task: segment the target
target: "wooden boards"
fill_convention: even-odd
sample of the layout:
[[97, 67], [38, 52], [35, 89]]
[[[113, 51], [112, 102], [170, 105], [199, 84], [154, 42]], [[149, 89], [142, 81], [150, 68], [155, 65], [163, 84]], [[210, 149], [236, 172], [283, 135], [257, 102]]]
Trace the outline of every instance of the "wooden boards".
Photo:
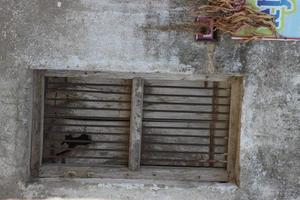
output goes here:
[[[130, 80], [101, 78], [95, 76], [91, 77], [45, 77], [45, 112], [44, 123], [40, 127], [44, 128], [43, 153], [43, 165], [40, 172], [43, 177], [53, 175], [67, 177], [75, 173], [75, 177], [142, 178], [160, 179], [164, 178], [178, 180], [195, 180], [224, 181], [228, 180], [227, 172], [231, 181], [237, 178], [239, 162], [238, 153], [239, 130], [238, 111], [240, 103], [236, 96], [241, 94], [240, 88], [233, 84], [240, 83], [240, 80], [209, 80], [205, 81], [191, 80], [154, 80], [139, 78], [134, 78]], [[46, 172], [45, 169], [60, 171], [56, 172]]]
[[99, 166], [106, 165], [127, 165], [128, 161], [128, 148], [130, 128], [131, 94], [131, 81], [119, 79], [102, 79], [76, 78], [60, 78], [48, 77], [46, 81], [45, 106], [45, 118], [44, 141], [45, 145], [44, 152], [44, 163], [60, 163], [76, 165], [84, 165], [88, 166], [95, 165]]
[[143, 112], [143, 96], [144, 84], [144, 80], [140, 78], [134, 78], [132, 82], [132, 90], [131, 119], [130, 133], [129, 154], [129, 169], [133, 171], [135, 171], [139, 169], [140, 168], [141, 152], [142, 128]]
[[31, 176], [34, 177], [38, 177], [39, 175], [39, 169], [42, 163], [43, 137], [43, 132], [44, 110], [44, 91], [45, 87], [44, 76], [44, 71], [38, 71], [34, 70], [33, 73], [33, 83], [32, 110], [32, 114], [31, 133], [32, 131], [31, 138], [31, 155], [30, 166]]
[[152, 167], [146, 166], [142, 167], [139, 171], [130, 171], [128, 168], [115, 166], [113, 167], [109, 166], [97, 167], [74, 167], [58, 165], [49, 165], [47, 166], [43, 166], [40, 171], [40, 176], [43, 177], [68, 178], [76, 177], [83, 178], [101, 178], [124, 179], [148, 179], [164, 181], [164, 180], [185, 181], [211, 181], [226, 182], [228, 178], [227, 177], [227, 173], [225, 169], [217, 168], [193, 168], [159, 167]]
[[230, 125], [228, 145], [228, 158], [227, 169], [230, 183], [231, 182], [233, 182], [239, 185], [240, 167], [240, 139], [241, 117], [242, 104], [243, 94], [243, 78], [241, 77], [233, 77], [231, 80], [232, 89], [231, 92], [231, 98], [230, 121]]

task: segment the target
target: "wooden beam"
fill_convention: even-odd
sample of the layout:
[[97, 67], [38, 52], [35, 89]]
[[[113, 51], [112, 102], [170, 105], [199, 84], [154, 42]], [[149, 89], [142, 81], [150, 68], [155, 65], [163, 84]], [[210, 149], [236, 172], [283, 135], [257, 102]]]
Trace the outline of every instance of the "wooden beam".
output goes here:
[[142, 130], [143, 108], [143, 102], [144, 84], [144, 80], [141, 78], [134, 78], [132, 82], [132, 92], [131, 113], [130, 131], [129, 150], [129, 168], [130, 170], [135, 171], [139, 169], [140, 168], [141, 152], [141, 146]]
[[141, 167], [139, 171], [131, 171], [126, 167], [109, 166], [97, 167], [76, 167], [57, 165], [43, 165], [40, 172], [40, 177], [45, 178], [58, 178], [62, 177], [67, 178], [100, 178], [123, 179], [145, 179], [165, 181], [165, 180], [176, 181], [203, 181], [222, 182], [226, 182], [228, 177], [225, 169], [219, 168], [200, 168], [178, 167], [151, 167], [145, 166]]
[[233, 182], [239, 185], [240, 163], [240, 156], [239, 158], [240, 150], [240, 139], [241, 117], [242, 102], [243, 96], [243, 78], [241, 77], [233, 77], [231, 80], [231, 98], [230, 117], [229, 128], [228, 151], [228, 157], [227, 170], [230, 182]]
[[[215, 148], [215, 131], [216, 121], [218, 118], [217, 111], [218, 107], [217, 106], [218, 86], [218, 82], [214, 82], [213, 85], [213, 89], [212, 106], [212, 120], [210, 124], [210, 135], [209, 152], [209, 160], [214, 160]], [[211, 162], [209, 165], [212, 167], [214, 167], [214, 163]]]
[[33, 78], [32, 85], [33, 89], [32, 104], [32, 113], [31, 134], [31, 160], [30, 164], [31, 174], [32, 177], [38, 177], [39, 175], [39, 169], [41, 165], [42, 157], [43, 135], [43, 124], [44, 102], [44, 89], [45, 85], [44, 76], [44, 71], [38, 70], [34, 70], [33, 73]]
[[[197, 80], [206, 81], [227, 81], [231, 78], [233, 74], [198, 74], [176, 73], [143, 73], [121, 72], [113, 72], [93, 71], [89, 71], [67, 70], [47, 70], [46, 72], [46, 76], [63, 77], [89, 77], [97, 79], [101, 78], [106, 79], [132, 79], [138, 77], [142, 77], [140, 78], [151, 80], [151, 79], [156, 80], [190, 80], [199, 81]], [[233, 75], [238, 76], [238, 73]]]

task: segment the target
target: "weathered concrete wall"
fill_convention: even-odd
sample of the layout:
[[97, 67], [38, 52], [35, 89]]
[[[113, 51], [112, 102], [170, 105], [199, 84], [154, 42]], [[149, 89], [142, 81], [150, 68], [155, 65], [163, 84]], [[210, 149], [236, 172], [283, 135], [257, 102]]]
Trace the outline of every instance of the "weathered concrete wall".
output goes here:
[[208, 44], [194, 42], [191, 34], [176, 32], [161, 32], [154, 29], [146, 30], [142, 27], [152, 27], [171, 24], [175, 21], [188, 20], [184, 0], [63, 0], [60, 8], [55, 0], [0, 0], [0, 167], [0, 198], [16, 197], [37, 198], [57, 197], [68, 198], [131, 199], [230, 199], [245, 200], [256, 199], [299, 200], [300, 192], [300, 68], [300, 43], [292, 42], [253, 42], [246, 44], [232, 41], [228, 38], [223, 38], [211, 53], [217, 73], [241, 73], [245, 75], [245, 92], [242, 119], [241, 154], [241, 187], [237, 188], [227, 184], [181, 184], [173, 186], [161, 186], [156, 183], [135, 184], [131, 181], [67, 180], [45, 180], [38, 183], [24, 183], [28, 179], [31, 82], [31, 68], [145, 72], [192, 73], [207, 73], [209, 62], [207, 52]]

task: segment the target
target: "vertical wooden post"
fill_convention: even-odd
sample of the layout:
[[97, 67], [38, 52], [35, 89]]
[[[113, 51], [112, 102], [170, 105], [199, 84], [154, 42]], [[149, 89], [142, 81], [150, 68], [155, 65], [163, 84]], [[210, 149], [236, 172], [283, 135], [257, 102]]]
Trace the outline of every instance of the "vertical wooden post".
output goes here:
[[230, 115], [229, 129], [228, 148], [228, 153], [227, 168], [229, 179], [230, 182], [234, 182], [238, 185], [239, 185], [240, 163], [240, 156], [239, 158], [240, 150], [240, 142], [241, 114], [243, 94], [243, 78], [241, 77], [233, 77], [231, 80], [231, 92]]
[[129, 151], [129, 169], [133, 171], [139, 170], [140, 166], [141, 154], [141, 148], [142, 130], [143, 108], [143, 102], [144, 84], [144, 80], [141, 78], [134, 78], [132, 82], [132, 91], [131, 112], [130, 130]]
[[209, 154], [209, 166], [214, 167], [214, 162], [212, 162], [216, 159], [214, 158], [215, 152], [215, 135], [216, 121], [218, 118], [217, 112], [218, 90], [218, 82], [213, 82], [213, 88], [212, 105], [212, 120], [210, 123], [210, 137]]
[[31, 159], [30, 163], [31, 175], [33, 177], [38, 177], [39, 175], [39, 169], [41, 165], [42, 157], [43, 130], [43, 126], [44, 100], [44, 71], [34, 70], [33, 72], [32, 89], [33, 87], [32, 106], [32, 113], [31, 134]]

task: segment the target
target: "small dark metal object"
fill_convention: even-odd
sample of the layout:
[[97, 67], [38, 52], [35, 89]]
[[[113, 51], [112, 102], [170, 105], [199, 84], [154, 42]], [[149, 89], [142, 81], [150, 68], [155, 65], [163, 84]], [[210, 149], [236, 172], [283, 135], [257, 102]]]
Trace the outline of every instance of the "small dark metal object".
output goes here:
[[[68, 148], [75, 148], [77, 146], [82, 145], [86, 145], [91, 144], [92, 140], [91, 139], [87, 134], [83, 134], [78, 137], [73, 137], [73, 136], [69, 134], [70, 135], [65, 135], [65, 140], [67, 141], [64, 141], [60, 144], [62, 145], [67, 144], [68, 146]], [[72, 151], [70, 150], [65, 150], [61, 152], [56, 154], [56, 156], [62, 155], [66, 153]]]
[[195, 23], [199, 23], [200, 28], [200, 32], [195, 35], [195, 39], [198, 41], [213, 41], [215, 37], [214, 36], [214, 24], [212, 19], [208, 17], [204, 16], [198, 16], [195, 21], [197, 22]]

